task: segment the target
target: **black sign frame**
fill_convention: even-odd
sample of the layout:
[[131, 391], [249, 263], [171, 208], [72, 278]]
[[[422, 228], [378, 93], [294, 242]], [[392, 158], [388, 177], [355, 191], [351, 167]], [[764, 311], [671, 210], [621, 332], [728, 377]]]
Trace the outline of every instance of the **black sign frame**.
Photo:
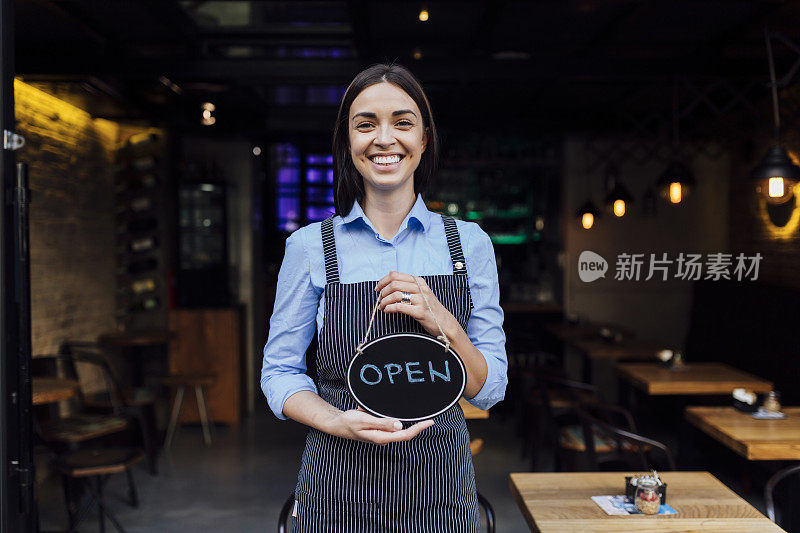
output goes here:
[[[352, 397], [361, 408], [372, 415], [384, 418], [395, 418], [398, 420], [406, 422], [414, 422], [431, 419], [445, 412], [454, 406], [460, 399], [463, 395], [466, 384], [466, 369], [462, 359], [457, 352], [453, 351], [452, 346], [446, 351], [458, 362], [458, 367], [462, 376], [460, 388], [458, 394], [443, 408], [431, 414], [420, 417], [408, 418], [393, 416], [383, 413], [378, 412], [364, 403], [354, 391], [350, 378], [353, 365], [360, 359], [360, 355], [356, 354], [351, 360], [346, 371], [346, 377], [347, 387]], [[382, 336], [371, 341], [362, 347], [362, 351], [378, 343], [401, 337], [416, 337], [427, 341], [436, 344], [438, 348], [444, 351], [446, 347], [445, 343], [430, 335], [411, 332], [401, 332]]]

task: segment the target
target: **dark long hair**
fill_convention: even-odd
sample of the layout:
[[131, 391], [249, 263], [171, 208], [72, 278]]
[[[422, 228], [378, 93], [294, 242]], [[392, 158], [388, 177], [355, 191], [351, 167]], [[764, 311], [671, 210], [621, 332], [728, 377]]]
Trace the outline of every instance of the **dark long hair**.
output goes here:
[[334, 129], [332, 148], [333, 156], [335, 189], [334, 191], [336, 214], [344, 216], [350, 211], [355, 201], [363, 200], [365, 192], [363, 178], [353, 164], [349, 146], [349, 115], [352, 103], [357, 96], [367, 87], [383, 82], [389, 82], [401, 88], [414, 100], [421, 112], [423, 128], [427, 129], [427, 144], [414, 175], [414, 193], [424, 193], [435, 171], [438, 160], [438, 136], [429, 102], [419, 82], [407, 68], [396, 64], [374, 64], [358, 74], [349, 85], [341, 101]]

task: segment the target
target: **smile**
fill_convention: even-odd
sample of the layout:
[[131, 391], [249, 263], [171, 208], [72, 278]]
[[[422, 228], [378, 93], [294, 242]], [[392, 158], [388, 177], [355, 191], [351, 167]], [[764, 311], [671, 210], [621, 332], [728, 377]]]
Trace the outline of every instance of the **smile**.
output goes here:
[[392, 165], [398, 163], [404, 156], [397, 154], [392, 154], [390, 155], [378, 155], [370, 156], [369, 159], [374, 163], [378, 165], [387, 166]]

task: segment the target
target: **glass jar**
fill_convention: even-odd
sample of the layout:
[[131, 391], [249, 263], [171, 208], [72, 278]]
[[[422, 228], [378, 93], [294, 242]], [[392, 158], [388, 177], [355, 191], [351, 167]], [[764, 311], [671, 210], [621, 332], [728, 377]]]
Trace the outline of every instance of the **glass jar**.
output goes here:
[[660, 497], [658, 489], [658, 483], [653, 478], [639, 478], [635, 495], [635, 505], [643, 514], [658, 514], [660, 505]]
[[763, 402], [763, 406], [766, 411], [773, 412], [780, 412], [781, 406], [779, 399], [781, 395], [775, 391], [770, 391], [767, 395]]

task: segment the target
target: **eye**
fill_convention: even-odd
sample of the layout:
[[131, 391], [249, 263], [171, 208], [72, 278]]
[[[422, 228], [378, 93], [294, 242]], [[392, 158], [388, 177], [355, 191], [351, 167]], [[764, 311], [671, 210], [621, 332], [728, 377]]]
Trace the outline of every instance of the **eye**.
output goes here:
[[413, 126], [413, 123], [408, 120], [404, 120], [406, 119], [400, 121], [396, 124], [398, 125]]
[[372, 126], [372, 124], [368, 122], [364, 122], [359, 124], [356, 126], [356, 129], [362, 129], [362, 126], [366, 126], [367, 127]]

